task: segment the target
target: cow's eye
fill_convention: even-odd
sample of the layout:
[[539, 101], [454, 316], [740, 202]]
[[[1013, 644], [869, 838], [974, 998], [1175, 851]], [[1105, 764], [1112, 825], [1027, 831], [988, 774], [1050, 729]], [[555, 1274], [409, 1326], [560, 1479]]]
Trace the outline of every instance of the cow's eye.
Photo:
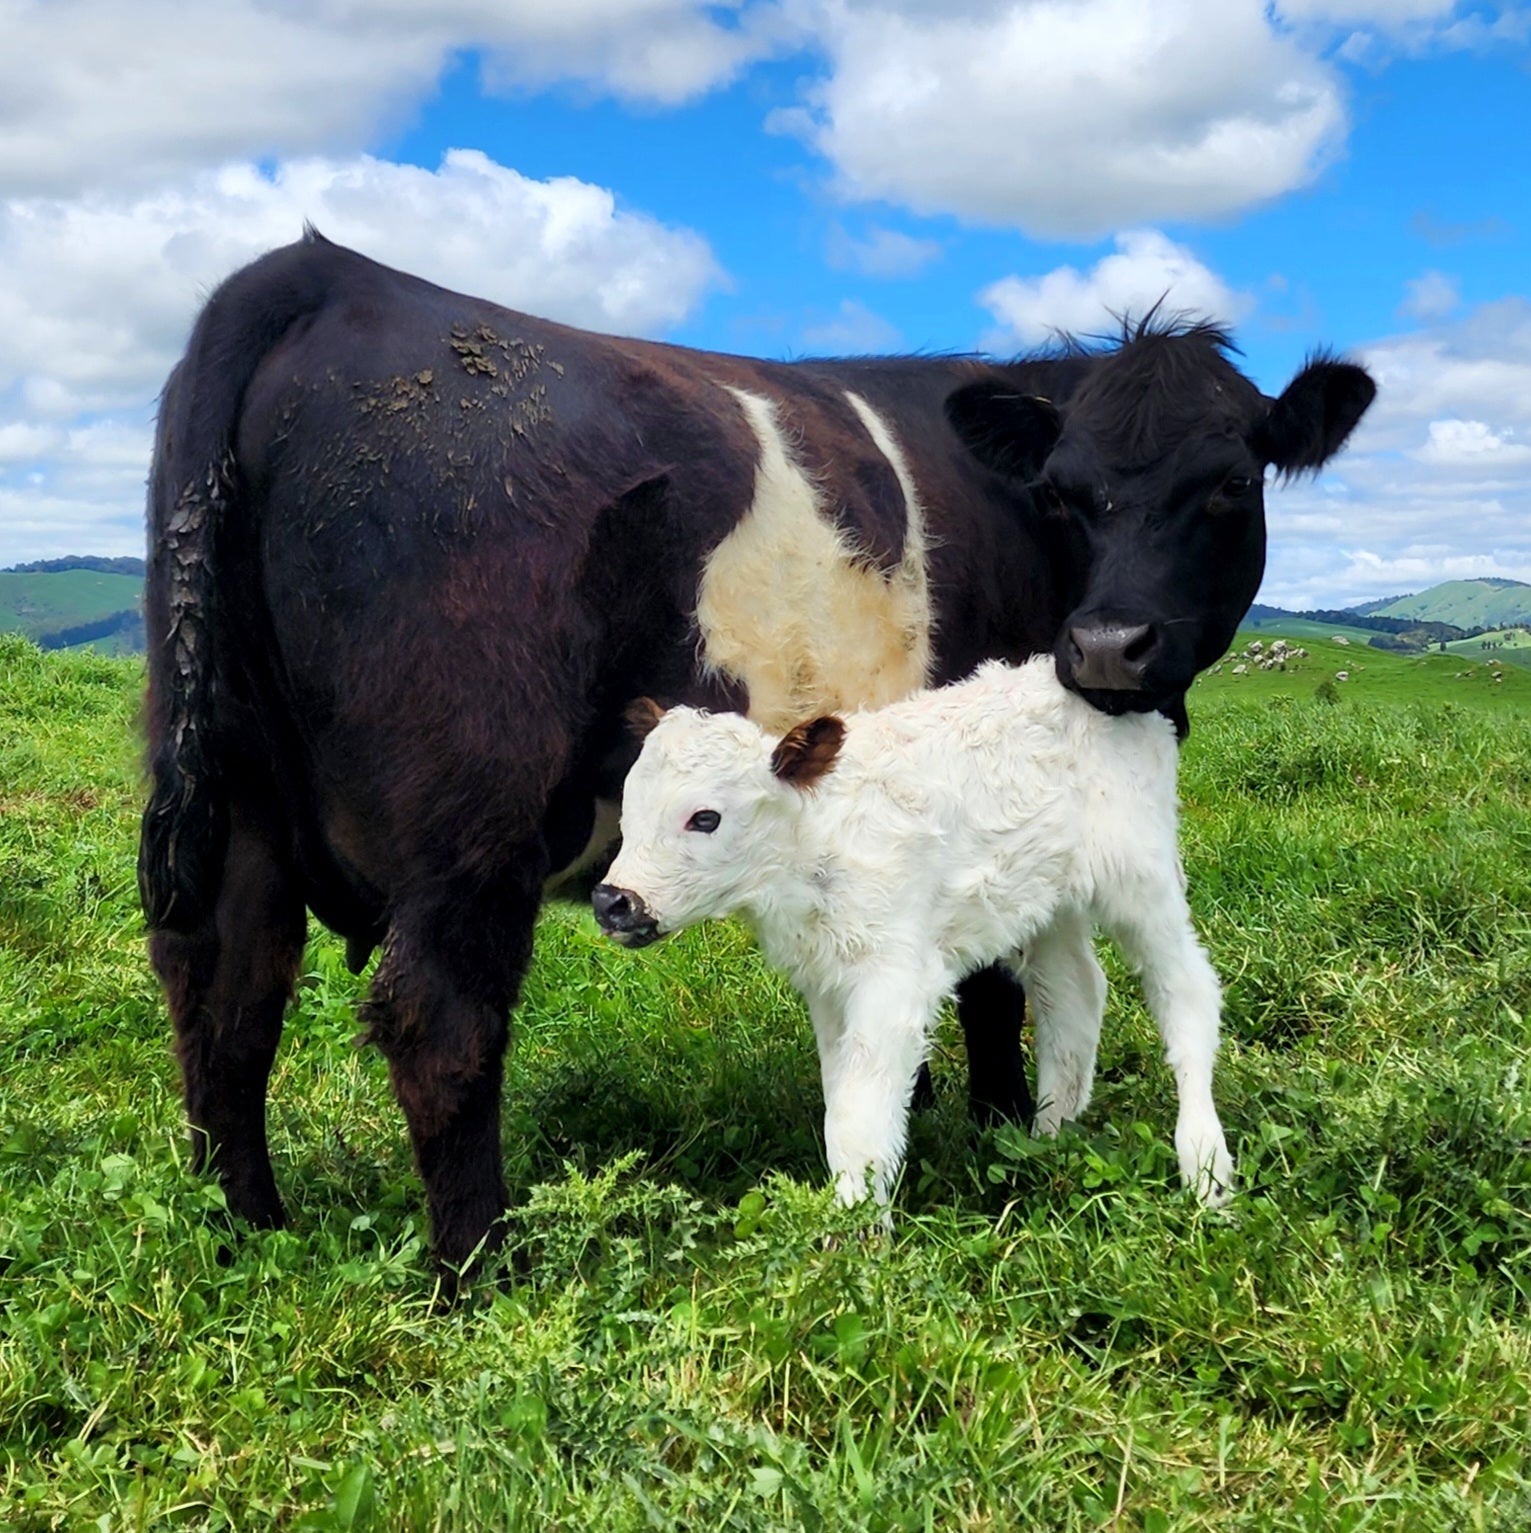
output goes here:
[[1222, 493], [1229, 497], [1240, 497], [1248, 493], [1253, 487], [1255, 480], [1249, 475], [1233, 475], [1226, 478], [1221, 487]]
[[1070, 515], [1068, 503], [1054, 486], [1044, 482], [1040, 489], [1043, 508], [1047, 515], [1061, 518]]
[[719, 812], [709, 809], [701, 809], [692, 814], [686, 825], [686, 830], [707, 834], [713, 833], [719, 826], [721, 818]]

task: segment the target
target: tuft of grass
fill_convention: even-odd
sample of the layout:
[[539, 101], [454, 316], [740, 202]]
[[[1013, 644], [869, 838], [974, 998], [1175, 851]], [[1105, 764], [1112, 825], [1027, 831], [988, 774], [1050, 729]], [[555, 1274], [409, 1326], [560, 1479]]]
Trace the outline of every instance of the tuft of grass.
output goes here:
[[938, 1039], [936, 1108], [916, 1121], [894, 1236], [868, 1236], [824, 1189], [816, 1060], [801, 1006], [734, 926], [712, 926], [635, 956], [602, 943], [582, 910], [545, 912], [504, 1092], [507, 1177], [513, 1194], [501, 1277], [452, 1310], [439, 1308], [415, 1177], [380, 1059], [351, 1045], [360, 993], [334, 941], [315, 933], [272, 1085], [272, 1141], [292, 1227], [265, 1234], [230, 1228], [216, 1187], [190, 1176], [163, 1007], [145, 963], [134, 892], [137, 666], [0, 640], [0, 1526], [15, 1530], [228, 1529], [915, 1529], [1520, 1530], [1531, 1517], [1531, 1032], [1531, 733], [1521, 711], [1342, 694], [1340, 703], [1207, 690], [1184, 755], [1185, 857], [1194, 907], [1228, 991], [1219, 1091], [1243, 1189], [1227, 1218], [1198, 1211], [1175, 1186], [1172, 1087], [1148, 1018], [1117, 963], [1095, 1105], [1055, 1143], [968, 1127], [955, 1028]]

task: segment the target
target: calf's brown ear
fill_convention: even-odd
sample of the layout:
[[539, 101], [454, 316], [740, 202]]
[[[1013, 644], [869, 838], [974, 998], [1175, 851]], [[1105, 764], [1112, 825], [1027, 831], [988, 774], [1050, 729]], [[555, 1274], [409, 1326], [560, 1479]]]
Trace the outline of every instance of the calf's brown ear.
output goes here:
[[823, 716], [795, 726], [782, 738], [773, 751], [770, 764], [772, 773], [780, 780], [802, 790], [810, 789], [834, 767], [844, 736], [846, 726], [837, 716]]
[[648, 735], [664, 716], [666, 710], [652, 698], [640, 697], [628, 705], [624, 713], [624, 718], [632, 735], [637, 739], [642, 740]]

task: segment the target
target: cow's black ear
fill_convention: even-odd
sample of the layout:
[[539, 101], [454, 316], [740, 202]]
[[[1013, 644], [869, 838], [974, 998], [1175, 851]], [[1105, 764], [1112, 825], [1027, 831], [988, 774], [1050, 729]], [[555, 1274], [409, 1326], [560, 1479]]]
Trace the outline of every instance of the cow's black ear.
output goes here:
[[644, 739], [662, 719], [666, 711], [658, 702], [648, 697], [640, 697], [628, 705], [624, 713], [624, 719], [632, 736], [639, 740]]
[[949, 395], [944, 405], [947, 419], [962, 442], [979, 461], [995, 472], [1020, 478], [1035, 478], [1057, 441], [1061, 428], [1061, 418], [1055, 406], [1047, 399], [1018, 392], [1014, 387], [993, 379], [966, 385]]
[[845, 726], [842, 720], [833, 716], [823, 716], [795, 726], [782, 738], [773, 751], [770, 764], [771, 771], [780, 780], [798, 789], [810, 789], [834, 767], [844, 737]]
[[1255, 428], [1251, 444], [1258, 455], [1286, 476], [1319, 468], [1339, 450], [1376, 396], [1376, 384], [1366, 370], [1354, 364], [1322, 358], [1310, 362], [1301, 370]]

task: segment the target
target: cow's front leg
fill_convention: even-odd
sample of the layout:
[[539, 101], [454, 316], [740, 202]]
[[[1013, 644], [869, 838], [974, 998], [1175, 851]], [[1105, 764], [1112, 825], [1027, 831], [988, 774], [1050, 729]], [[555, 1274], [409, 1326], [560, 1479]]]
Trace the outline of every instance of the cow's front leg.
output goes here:
[[1027, 1082], [1022, 1030], [1027, 997], [1021, 983], [1006, 969], [996, 965], [978, 971], [962, 980], [957, 989], [957, 1012], [964, 1036], [968, 1066], [970, 1113], [980, 1128], [1008, 1121], [1029, 1126], [1036, 1110]]
[[941, 994], [912, 976], [884, 974], [853, 986], [846, 997], [839, 1033], [822, 1064], [825, 1094], [825, 1135], [827, 1159], [840, 1201], [849, 1207], [870, 1193], [878, 1203], [886, 1206], [903, 1159], [911, 1090]]

